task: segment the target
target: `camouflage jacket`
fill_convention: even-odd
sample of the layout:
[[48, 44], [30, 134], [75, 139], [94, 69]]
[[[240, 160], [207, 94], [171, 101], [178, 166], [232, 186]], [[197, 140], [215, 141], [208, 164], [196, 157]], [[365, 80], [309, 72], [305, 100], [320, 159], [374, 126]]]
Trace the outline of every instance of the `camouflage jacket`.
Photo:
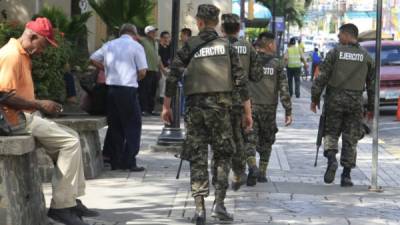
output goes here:
[[[178, 82], [182, 79], [183, 73], [190, 59], [189, 57], [193, 50], [193, 46], [192, 49], [189, 44], [191, 40], [189, 39], [188, 43], [185, 44], [177, 53], [172, 62], [170, 66], [170, 72], [167, 77], [166, 84], [166, 89], [165, 94], [167, 97], [171, 97], [175, 96]], [[241, 101], [245, 101], [249, 99], [248, 82], [248, 78], [244, 74], [242, 67], [240, 63], [239, 56], [235, 48], [231, 47], [229, 49], [229, 53], [231, 64], [231, 73], [232, 79], [234, 86], [234, 91], [238, 92], [240, 96]], [[222, 102], [232, 105], [232, 93], [211, 93], [209, 94], [201, 94], [202, 98], [207, 98], [207, 96], [210, 96], [210, 100], [215, 98]], [[199, 33], [198, 37], [193, 37], [190, 39], [196, 38], [200, 38], [206, 40], [218, 36], [217, 32], [214, 29], [208, 28]], [[186, 104], [195, 104], [195, 101], [190, 101]], [[189, 96], [188, 99], [192, 97], [193, 96]]]
[[[286, 71], [282, 60], [273, 56], [273, 55], [261, 52], [259, 52], [258, 55], [258, 59], [259, 63], [262, 67], [262, 70], [265, 63], [268, 62], [268, 64], [276, 69], [277, 73], [276, 83], [274, 84], [276, 92], [272, 94], [274, 99], [271, 101], [276, 101], [276, 103], [278, 102], [278, 98], [279, 98], [282, 105], [285, 110], [286, 114], [286, 116], [288, 116], [292, 115], [292, 107], [291, 98], [289, 92], [287, 77]], [[261, 72], [262, 76], [263, 78], [264, 76], [264, 71]], [[276, 104], [274, 107], [276, 111]], [[249, 92], [252, 93], [252, 90]], [[252, 85], [249, 86], [252, 87]]]
[[[325, 88], [329, 89], [326, 93], [330, 95], [326, 97], [334, 96], [345, 101], [348, 99], [352, 99], [356, 102], [361, 102], [362, 95], [359, 91], [355, 91], [336, 88], [327, 85], [332, 77], [336, 62], [337, 58], [337, 49], [335, 48], [328, 52], [326, 57], [324, 61], [319, 65], [320, 69], [320, 73], [313, 83], [311, 90], [311, 101], [314, 103], [319, 104], [321, 95]], [[368, 65], [368, 69], [365, 88], [366, 88], [368, 99], [367, 107], [368, 111], [373, 111], [374, 105], [374, 83], [375, 79], [374, 72], [374, 63], [371, 57], [369, 55], [366, 60], [366, 62]], [[357, 44], [356, 46], [361, 47]]]
[[[252, 47], [250, 43], [249, 42], [249, 46], [251, 46], [250, 51], [250, 58], [249, 71], [246, 71], [248, 75], [248, 79], [251, 81], [256, 82], [260, 81], [262, 78], [262, 72], [263, 70], [257, 58], [258, 56], [257, 51]], [[233, 101], [235, 106], [241, 106], [242, 104], [240, 97], [240, 94], [234, 91], [233, 96]], [[229, 35], [228, 39], [232, 45], [239, 41], [236, 37], [230, 36]]]

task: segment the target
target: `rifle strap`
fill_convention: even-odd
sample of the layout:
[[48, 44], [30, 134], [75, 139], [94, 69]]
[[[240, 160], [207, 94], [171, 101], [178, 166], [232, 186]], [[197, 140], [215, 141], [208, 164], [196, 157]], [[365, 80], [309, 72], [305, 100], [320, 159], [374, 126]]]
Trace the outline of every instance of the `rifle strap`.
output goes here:
[[205, 42], [203, 42], [197, 46], [197, 47], [193, 49], [185, 63], [185, 66], [188, 66], [190, 62], [196, 53], [202, 48], [209, 43], [219, 38], [218, 34], [217, 36], [214, 36], [209, 39], [203, 40]]

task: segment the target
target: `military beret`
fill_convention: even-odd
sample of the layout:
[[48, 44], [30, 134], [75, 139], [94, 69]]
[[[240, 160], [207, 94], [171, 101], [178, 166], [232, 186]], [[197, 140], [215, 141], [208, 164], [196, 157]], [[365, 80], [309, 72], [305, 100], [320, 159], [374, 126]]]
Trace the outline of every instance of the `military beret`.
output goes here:
[[222, 17], [222, 23], [236, 24], [240, 24], [240, 19], [238, 15], [234, 14], [223, 14]]
[[203, 19], [216, 20], [218, 20], [220, 11], [216, 6], [209, 4], [202, 4], [198, 6], [198, 9], [196, 17]]

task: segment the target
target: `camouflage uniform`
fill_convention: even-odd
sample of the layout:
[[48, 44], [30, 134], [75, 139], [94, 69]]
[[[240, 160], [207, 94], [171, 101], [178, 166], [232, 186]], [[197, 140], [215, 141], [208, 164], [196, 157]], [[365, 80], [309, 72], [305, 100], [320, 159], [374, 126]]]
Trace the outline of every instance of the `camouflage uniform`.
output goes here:
[[[228, 186], [228, 177], [231, 166], [231, 158], [235, 151], [235, 148], [232, 136], [232, 130], [230, 112], [232, 105], [232, 92], [219, 92], [215, 93], [205, 93], [189, 95], [186, 98], [186, 110], [185, 115], [186, 131], [186, 139], [181, 157], [190, 162], [191, 179], [192, 197], [203, 196], [209, 196], [208, 162], [208, 144], [211, 145], [213, 152], [213, 184], [216, 190], [216, 202], [220, 202], [224, 200]], [[191, 52], [197, 47], [196, 43], [219, 36], [214, 29], [206, 28], [200, 32], [198, 36], [192, 38], [179, 50], [170, 67], [171, 72], [167, 79], [166, 88], [166, 96], [174, 96], [176, 91], [177, 83], [180, 80], [184, 70], [188, 63]], [[234, 48], [230, 47], [228, 53], [230, 64], [225, 65], [232, 71], [230, 72], [233, 87], [240, 95], [242, 101], [249, 99], [249, 95], [247, 87], [248, 79], [244, 75], [237, 52]], [[198, 14], [214, 14], [213, 9], [208, 10], [209, 4], [199, 8]], [[188, 69], [187, 74], [195, 72]], [[228, 43], [227, 39], [217, 38], [224, 41]]]
[[[278, 100], [279, 98], [286, 112], [286, 116], [291, 116], [292, 112], [291, 97], [290, 99], [288, 84], [283, 63], [277, 58], [275, 58], [271, 55], [259, 51], [260, 64], [265, 68], [263, 75], [263, 79], [258, 83], [250, 83], [250, 90], [252, 102], [252, 109], [254, 125], [253, 126], [253, 132], [248, 135], [248, 140], [247, 147], [248, 157], [255, 156], [257, 151], [260, 155], [260, 160], [259, 164], [261, 177], [265, 177], [267, 168], [271, 153], [272, 147], [275, 141], [275, 136], [278, 131], [276, 120], [276, 115]], [[259, 88], [270, 89], [274, 89], [271, 94], [260, 93], [256, 94], [256, 84]], [[271, 68], [275, 71], [271, 74], [267, 74], [267, 68]]]
[[[326, 118], [325, 121], [324, 156], [328, 157], [329, 152], [338, 153], [338, 139], [342, 134], [342, 151], [340, 163], [344, 168], [354, 168], [356, 164], [356, 153], [357, 143], [363, 134], [362, 129], [362, 119], [363, 109], [362, 98], [363, 88], [366, 87], [368, 96], [368, 111], [373, 111], [373, 107], [374, 91], [373, 87], [374, 79], [373, 73], [374, 67], [372, 59], [365, 50], [357, 44], [355, 45], [340, 45], [328, 53], [325, 60], [320, 66], [320, 74], [314, 82], [312, 88], [312, 102], [316, 104], [320, 102], [320, 97], [326, 86], [325, 107]], [[341, 59], [346, 52], [356, 53], [363, 56], [358, 65], [352, 61]], [[360, 90], [351, 90], [351, 86], [357, 86], [351, 84], [352, 80], [363, 83]], [[336, 83], [335, 87], [330, 83], [340, 76], [346, 76]], [[352, 78], [362, 77], [357, 80]]]
[[[236, 178], [236, 179], [240, 179], [240, 175], [245, 174], [246, 166], [246, 161], [247, 157], [246, 150], [244, 144], [244, 130], [242, 124], [242, 120], [244, 112], [242, 103], [240, 97], [239, 93], [235, 92], [237, 93], [233, 93], [233, 102], [234, 102], [231, 114], [231, 118], [233, 131], [233, 136], [236, 148], [236, 152], [232, 159], [232, 169]], [[249, 57], [249, 65], [245, 66], [242, 64], [244, 68], [248, 68], [249, 71], [245, 71], [246, 76], [248, 76], [250, 80], [255, 82], [259, 81], [262, 77], [262, 68], [258, 62], [257, 57], [257, 53], [253, 47], [248, 43], [249, 48], [250, 52]], [[231, 44], [235, 44], [239, 41], [236, 37], [229, 37]]]
[[[240, 183], [242, 182], [241, 179], [245, 173], [246, 167], [246, 153], [244, 143], [244, 130], [242, 124], [242, 120], [244, 111], [239, 92], [233, 92], [233, 105], [231, 113], [231, 119], [233, 134], [234, 143], [235, 141], [236, 152], [233, 156], [232, 161], [232, 169], [234, 173], [233, 182]], [[257, 60], [257, 52], [250, 43], [244, 40], [239, 40], [235, 34], [226, 34], [231, 44], [237, 51], [239, 55], [242, 66], [246, 77], [253, 81], [259, 81], [262, 77], [262, 68], [259, 64]], [[240, 25], [240, 19], [238, 15], [234, 14], [223, 14], [222, 17], [222, 24]]]

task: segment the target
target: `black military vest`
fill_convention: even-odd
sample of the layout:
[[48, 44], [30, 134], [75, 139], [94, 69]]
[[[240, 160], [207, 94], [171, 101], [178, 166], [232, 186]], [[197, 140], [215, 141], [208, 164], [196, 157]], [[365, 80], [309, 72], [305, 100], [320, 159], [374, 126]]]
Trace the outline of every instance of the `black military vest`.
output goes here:
[[[204, 46], [195, 53], [188, 66], [186, 74], [184, 78], [184, 92], [186, 96], [194, 94], [225, 92], [231, 92], [233, 89], [233, 83], [231, 73], [231, 64], [229, 52], [229, 43], [227, 39], [217, 38]], [[193, 40], [191, 44], [195, 45], [197, 40]], [[195, 46], [190, 49], [195, 49]]]
[[358, 45], [340, 45], [334, 49], [335, 55], [335, 63], [333, 69], [332, 75], [330, 79], [328, 84], [334, 88], [355, 91], [363, 91], [365, 87], [366, 80], [368, 71], [368, 62], [367, 57], [369, 57], [367, 51]]
[[279, 61], [279, 59], [270, 55], [260, 54], [260, 63], [263, 68], [263, 76], [260, 82], [250, 82], [250, 89], [252, 104], [269, 105], [276, 105], [278, 102], [278, 97], [279, 87], [278, 83], [279, 79], [278, 75], [282, 72], [283, 68]]
[[251, 53], [250, 55], [251, 45], [247, 41], [243, 40], [239, 40], [232, 45], [237, 51], [238, 55], [239, 55], [241, 64], [244, 72], [247, 77], [248, 77], [250, 68], [250, 61]]

